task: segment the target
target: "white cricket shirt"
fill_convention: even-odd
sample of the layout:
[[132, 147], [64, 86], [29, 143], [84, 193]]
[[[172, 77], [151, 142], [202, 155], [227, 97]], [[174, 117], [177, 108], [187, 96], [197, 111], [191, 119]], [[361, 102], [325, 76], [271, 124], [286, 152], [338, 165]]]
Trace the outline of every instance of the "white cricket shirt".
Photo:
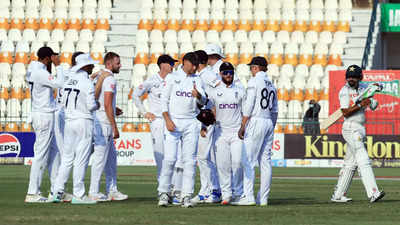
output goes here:
[[107, 69], [103, 69], [103, 70], [108, 72], [112, 74], [112, 75], [105, 78], [103, 82], [101, 92], [98, 100], [100, 104], [100, 108], [95, 112], [95, 119], [99, 121], [100, 122], [107, 124], [111, 124], [111, 122], [109, 121], [105, 111], [104, 104], [104, 93], [106, 92], [110, 92], [114, 94], [112, 102], [112, 106], [115, 116], [116, 110], [116, 102], [117, 86], [116, 81], [114, 77], [114, 75], [111, 71]]
[[[357, 97], [368, 87], [368, 85], [363, 83], [359, 83], [359, 85], [358, 89], [353, 88], [348, 85], [348, 83], [346, 83], [342, 88], [339, 93], [340, 108], [343, 109], [348, 108], [354, 105]], [[354, 122], [362, 124], [366, 123], [365, 122], [365, 110], [366, 109], [362, 108], [361, 109], [349, 117], [345, 118], [345, 122], [343, 123], [350, 122]]]

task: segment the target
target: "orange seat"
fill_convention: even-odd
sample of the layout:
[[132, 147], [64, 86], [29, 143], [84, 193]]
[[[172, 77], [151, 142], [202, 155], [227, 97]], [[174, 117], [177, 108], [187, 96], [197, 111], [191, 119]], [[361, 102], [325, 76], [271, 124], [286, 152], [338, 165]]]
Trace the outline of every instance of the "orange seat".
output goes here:
[[291, 21], [282, 21], [280, 25], [280, 30], [289, 31], [287, 32], [292, 32], [293, 30], [293, 22]]
[[300, 134], [304, 134], [303, 126], [298, 126], [298, 133]]
[[170, 19], [169, 21], [168, 19], [167, 28], [167, 29], [171, 30], [175, 30], [176, 31], [180, 30], [180, 27], [179, 20], [175, 19]]
[[327, 64], [327, 60], [325, 55], [317, 55], [315, 56], [314, 57], [313, 64], [319, 64], [323, 66], [324, 68]]
[[7, 63], [11, 64], [13, 63], [13, 59], [12, 54], [11, 52], [0, 52], [0, 63]]
[[271, 30], [275, 32], [279, 31], [280, 28], [279, 23], [278, 21], [274, 20], [269, 20], [267, 21], [266, 30]]
[[304, 97], [304, 101], [316, 100], [317, 102], [319, 99], [319, 95], [318, 91], [314, 89], [310, 89], [306, 88]]
[[209, 30], [215, 30], [219, 32], [221, 32], [223, 29], [223, 24], [221, 20], [211, 20]]
[[71, 65], [72, 61], [71, 63], [72, 59], [72, 53], [66, 52], [65, 52], [61, 54], [60, 58], [60, 62], [63, 63], [67, 63]]
[[281, 66], [283, 63], [282, 55], [278, 54], [273, 54], [271, 55], [270, 56], [270, 64], [275, 64], [279, 66]]
[[30, 53], [29, 60], [28, 64], [29, 63], [32, 61], [37, 61], [38, 59], [38, 58], [35, 52], [31, 52], [33, 53]]
[[244, 54], [240, 54], [240, 57], [239, 64], [246, 64], [250, 63], [253, 56], [252, 54], [246, 53], [242, 53]]
[[283, 128], [280, 124], [276, 124], [275, 128], [274, 129], [274, 133], [283, 133]]
[[294, 28], [294, 30], [299, 31], [306, 32], [308, 29], [308, 25], [306, 21], [296, 21]]
[[125, 123], [122, 128], [122, 132], [137, 132], [137, 129], [135, 125], [131, 123]]
[[324, 88], [326, 89], [321, 90], [319, 94], [319, 100], [328, 100], [329, 102], [329, 89], [328, 89]]
[[26, 99], [30, 99], [31, 98], [30, 89], [28, 88], [26, 88], [24, 92], [25, 93], [24, 98]]
[[11, 18], [10, 29], [16, 29], [23, 30], [24, 28], [24, 24], [22, 19], [13, 18], [12, 20]]
[[296, 125], [292, 124], [289, 124], [285, 126], [284, 133], [287, 134], [295, 134], [299, 133], [298, 128]]
[[[207, 20], [197, 20], [196, 23], [196, 30], [208, 31], [209, 30], [209, 26]], [[193, 25], [190, 25], [190, 22], [187, 26], [185, 23], [185, 29], [184, 28], [184, 23], [182, 23], [182, 27], [181, 29], [186, 30], [193, 31]]]
[[74, 18], [69, 20], [68, 21], [68, 29], [80, 30], [81, 28], [81, 21], [78, 19]]
[[45, 18], [41, 18], [39, 24], [39, 29], [41, 29], [52, 30], [53, 28], [53, 26], [50, 19]]
[[234, 20], [226, 20], [224, 21], [223, 30], [228, 30], [235, 31], [237, 30], [237, 26]]
[[312, 56], [310, 55], [301, 55], [299, 60], [299, 64], [304, 64], [308, 66], [308, 67], [312, 65], [313, 59], [312, 61]]
[[25, 29], [30, 29], [37, 30], [39, 28], [39, 24], [37, 20], [33, 18], [27, 18], [25, 21]]
[[22, 123], [21, 126], [21, 132], [31, 132], [33, 131], [32, 126], [28, 123]]
[[9, 99], [9, 96], [8, 89], [4, 87], [3, 86], [0, 90], [0, 97], [1, 99], [5, 99], [5, 100]]
[[28, 64], [29, 60], [28, 62], [28, 54], [24, 52], [17, 52], [15, 56], [15, 63], [21, 63]]
[[248, 32], [252, 29], [252, 26], [251, 21], [247, 20], [240, 20], [238, 24], [238, 30], [244, 30]]
[[138, 124], [138, 132], [150, 132], [150, 124], [148, 123], [142, 123]]
[[345, 21], [339, 21], [337, 25], [337, 31], [350, 32], [350, 27], [349, 22]]
[[103, 64], [103, 57], [101, 53], [95, 52], [93, 53], [92, 51], [91, 55], [92, 59], [93, 59], [99, 62], [99, 64]]
[[[141, 19], [138, 25], [138, 29], [143, 29], [148, 31], [152, 30], [152, 24], [150, 20], [146, 19]], [[97, 25], [99, 24], [97, 21]]]
[[252, 30], [257, 30], [261, 32], [265, 31], [265, 26], [264, 21], [260, 20], [256, 20], [258, 19], [254, 20], [252, 27]]
[[290, 100], [294, 100], [303, 101], [304, 99], [304, 94], [303, 89], [299, 89], [297, 88], [293, 90], [290, 93]]
[[158, 19], [154, 21], [153, 24], [153, 29], [158, 30], [165, 31], [167, 27], [164, 21], [165, 20]]
[[328, 64], [331, 65], [342, 66], [342, 61], [340, 55], [336, 54], [332, 55], [329, 56]]
[[309, 30], [312, 31], [321, 32], [321, 22], [319, 21], [311, 21], [309, 25]]
[[226, 56], [224, 60], [225, 62], [229, 62], [233, 64], [233, 65], [237, 65], [239, 62], [238, 55], [233, 53], [229, 53], [224, 56]]
[[19, 130], [19, 125], [18, 127], [17, 123], [13, 122], [8, 122], [10, 123], [7, 123], [4, 129], [6, 132], [18, 132]]
[[95, 26], [94, 21], [93, 19], [84, 19], [82, 22], [82, 29], [87, 29], [93, 31], [95, 30]]
[[0, 122], [0, 132], [3, 132], [4, 131], [3, 126]]
[[324, 21], [322, 26], [322, 30], [326, 31], [335, 32], [336, 30], [336, 23], [332, 21]]
[[134, 63], [135, 64], [143, 64], [148, 65], [149, 63], [149, 58], [147, 53], [139, 53], [135, 56]]
[[128, 94], [128, 100], [132, 100], [133, 90], [133, 88], [130, 88], [130, 90]]
[[9, 28], [9, 22], [7, 18], [0, 18], [0, 29], [3, 29], [8, 30]]
[[24, 99], [24, 93], [22, 88], [14, 89], [16, 88], [11, 88], [11, 98], [14, 98], [20, 100]]
[[160, 55], [161, 57], [162, 53], [161, 52], [159, 53], [155, 53], [151, 54], [150, 61], [151, 64], [157, 64], [157, 61]]
[[289, 101], [290, 97], [289, 96], [289, 91], [285, 89], [280, 89], [282, 88], [278, 89], [278, 95], [277, 93], [278, 97], [277, 95], [278, 100], [280, 100]]
[[287, 54], [289, 55], [285, 55], [284, 64], [290, 64], [294, 66], [296, 66], [298, 64], [297, 55], [291, 54]]
[[63, 19], [59, 18], [55, 20], [53, 25], [53, 29], [55, 29], [66, 30], [67, 28], [67, 24], [65, 20], [66, 19]]
[[327, 134], [328, 130], [327, 132], [327, 129], [320, 129], [320, 133], [323, 134]]

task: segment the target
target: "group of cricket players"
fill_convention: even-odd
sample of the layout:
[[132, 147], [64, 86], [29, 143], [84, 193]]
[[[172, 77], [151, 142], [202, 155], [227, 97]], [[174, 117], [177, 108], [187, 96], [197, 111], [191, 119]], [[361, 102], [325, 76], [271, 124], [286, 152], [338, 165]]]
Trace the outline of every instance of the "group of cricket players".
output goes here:
[[[217, 44], [208, 44], [205, 49], [187, 53], [183, 56], [181, 66], [170, 55], [161, 55], [158, 59], [159, 72], [149, 77], [139, 86], [134, 88], [133, 100], [139, 111], [150, 123], [155, 161], [157, 166], [158, 196], [158, 206], [179, 205], [186, 208], [202, 203], [219, 203], [223, 205], [267, 206], [272, 178], [271, 151], [278, 114], [277, 90], [267, 74], [267, 59], [259, 56], [254, 57], [249, 64], [251, 75], [246, 88], [240, 82], [231, 63], [224, 61], [222, 50]], [[36, 135], [28, 192], [25, 202], [69, 202], [76, 204], [91, 204], [101, 201], [124, 200], [129, 197], [117, 190], [116, 151], [112, 141], [120, 136], [114, 117], [122, 114], [122, 110], [116, 107], [116, 81], [113, 75], [118, 73], [121, 66], [119, 56], [111, 52], [106, 54], [104, 60], [105, 68], [92, 75], [95, 62], [88, 54], [78, 52], [73, 55], [72, 67], [66, 70], [61, 67], [58, 57], [49, 47], [42, 47], [37, 53], [39, 60], [31, 63], [28, 69], [27, 78], [31, 88], [32, 104], [32, 125]], [[363, 141], [365, 137], [365, 107], [375, 109], [379, 103], [370, 97], [359, 102], [352, 102], [366, 87], [362, 82], [362, 69], [354, 65], [346, 70], [347, 83], [339, 93], [341, 108], [345, 117], [342, 134], [348, 145], [343, 167], [340, 172], [338, 181], [331, 202], [346, 202], [351, 201], [346, 195], [357, 167], [371, 203], [377, 201], [385, 195], [384, 191], [379, 191]], [[51, 186], [48, 199], [41, 195], [40, 186], [43, 172], [47, 165]], [[90, 190], [85, 194], [84, 178], [91, 154]], [[254, 192], [255, 168], [258, 164], [260, 172], [260, 188], [256, 197]], [[73, 194], [66, 193], [65, 186], [73, 166]], [[198, 194], [194, 195], [196, 165], [198, 165], [201, 184]], [[213, 119], [208, 123], [200, 122], [199, 115], [210, 111]], [[100, 182], [103, 171], [106, 178], [105, 195], [100, 190]], [[52, 62], [56, 66], [57, 78], [50, 74]], [[144, 105], [141, 97], [147, 93], [148, 108]], [[58, 89], [57, 100], [53, 98], [53, 89]]]

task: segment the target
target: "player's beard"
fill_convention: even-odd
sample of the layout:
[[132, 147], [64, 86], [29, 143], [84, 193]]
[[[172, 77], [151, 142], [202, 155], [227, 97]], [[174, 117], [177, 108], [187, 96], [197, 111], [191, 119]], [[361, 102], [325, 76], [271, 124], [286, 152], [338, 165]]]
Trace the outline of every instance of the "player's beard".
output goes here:
[[230, 86], [233, 82], [233, 75], [232, 78], [229, 80], [228, 80], [223, 77], [221, 78], [224, 84], [227, 84], [225, 85]]

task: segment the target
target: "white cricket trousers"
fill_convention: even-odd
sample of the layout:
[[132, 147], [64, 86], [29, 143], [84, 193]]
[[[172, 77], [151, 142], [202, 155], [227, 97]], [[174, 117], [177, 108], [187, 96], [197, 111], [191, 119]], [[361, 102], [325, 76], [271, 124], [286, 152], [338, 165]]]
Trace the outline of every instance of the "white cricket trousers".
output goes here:
[[[213, 189], [218, 191], [220, 188], [218, 174], [216, 166], [215, 152], [214, 147], [215, 147], [214, 132], [214, 125], [207, 126], [207, 132], [206, 137], [199, 136], [198, 147], [197, 160], [199, 168], [201, 186], [199, 191], [199, 195], [203, 195], [207, 196], [211, 194]], [[199, 125], [201, 128], [201, 123]]]
[[238, 136], [238, 131], [223, 131], [216, 126], [214, 135], [215, 139], [215, 145], [216, 163], [222, 195], [222, 199], [226, 199], [235, 196], [241, 196], [243, 193], [243, 169], [241, 163], [244, 149], [243, 142]]
[[358, 170], [361, 177], [362, 182], [366, 191], [368, 198], [371, 198], [378, 189], [375, 178], [374, 174], [367, 151], [364, 144], [366, 133], [365, 127], [361, 124], [353, 122], [344, 122], [342, 129], [342, 133], [343, 137], [347, 143], [347, 150], [344, 159], [344, 168], [354, 168], [358, 167]]
[[158, 189], [158, 193], [169, 193], [174, 167], [177, 161], [178, 150], [181, 139], [182, 143], [182, 160], [183, 166], [182, 197], [191, 196], [194, 190], [195, 172], [195, 161], [199, 135], [199, 125], [196, 119], [179, 119], [171, 118], [176, 127], [175, 131], [171, 132], [165, 129], [164, 157], [160, 177]]
[[65, 133], [64, 142], [65, 144], [58, 176], [56, 180], [56, 184], [55, 189], [58, 192], [64, 192], [65, 183], [68, 181], [69, 175], [73, 165], [73, 195], [80, 198], [84, 196], [85, 192], [85, 187], [84, 180], [87, 166], [88, 166], [93, 136], [93, 120], [85, 119], [75, 119], [73, 120], [67, 120], [65, 124]]
[[60, 156], [62, 158], [63, 151], [64, 145], [64, 136], [65, 120], [65, 116], [64, 109], [62, 108], [55, 111], [55, 138], [58, 150], [59, 150]]
[[60, 163], [60, 155], [56, 143], [54, 136], [54, 113], [32, 112], [32, 126], [35, 132], [36, 138], [34, 146], [34, 155], [30, 172], [30, 177], [28, 190], [27, 194], [40, 194], [40, 189], [41, 183], [44, 170], [47, 166], [50, 179], [51, 186], [50, 191], [54, 193], [54, 186], [58, 171]]
[[257, 198], [258, 203], [262, 204], [267, 203], [269, 194], [272, 177], [271, 155], [271, 151], [274, 135], [274, 130], [272, 122], [270, 119], [258, 118], [250, 118], [245, 131], [244, 145], [245, 147], [245, 153], [243, 157], [244, 179], [244, 193], [248, 200], [249, 201], [255, 201], [254, 196], [255, 167], [258, 162], [260, 169], [260, 189]]
[[95, 119], [94, 124], [94, 132], [93, 136], [94, 144], [94, 151], [92, 155], [91, 175], [91, 179], [89, 191], [89, 194], [95, 194], [99, 193], [100, 183], [101, 177], [104, 170], [106, 178], [106, 193], [117, 191], [117, 153], [114, 144], [112, 128], [110, 124], [102, 123]]

